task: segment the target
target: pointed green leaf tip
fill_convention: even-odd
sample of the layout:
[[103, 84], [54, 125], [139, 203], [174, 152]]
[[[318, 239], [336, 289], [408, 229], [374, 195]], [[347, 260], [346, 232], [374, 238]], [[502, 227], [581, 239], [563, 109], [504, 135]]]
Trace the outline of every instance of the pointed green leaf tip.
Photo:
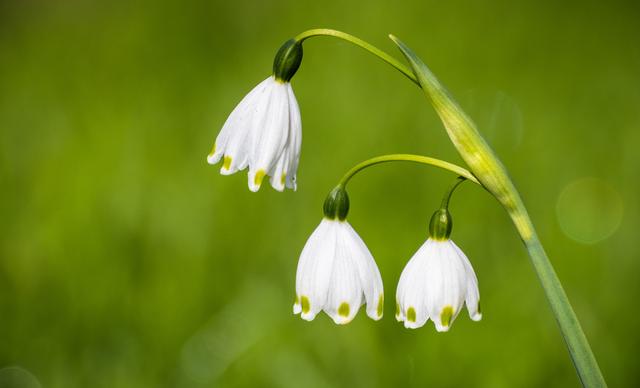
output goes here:
[[337, 218], [341, 221], [345, 220], [348, 214], [349, 210], [349, 198], [347, 193], [343, 186], [338, 185], [330, 192], [326, 198], [323, 206], [323, 210], [324, 216], [328, 219], [333, 220]]

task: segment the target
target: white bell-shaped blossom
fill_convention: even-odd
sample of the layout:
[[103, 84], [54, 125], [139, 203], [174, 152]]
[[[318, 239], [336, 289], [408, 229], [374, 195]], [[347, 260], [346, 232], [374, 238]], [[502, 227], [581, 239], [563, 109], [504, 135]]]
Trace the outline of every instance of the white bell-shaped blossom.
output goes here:
[[396, 292], [396, 320], [403, 321], [406, 328], [421, 328], [430, 318], [434, 323], [438, 332], [448, 331], [450, 327], [465, 303], [471, 319], [478, 322], [481, 318], [478, 284], [473, 268], [464, 253], [449, 239], [437, 239], [429, 238], [412, 257], [405, 267], [401, 275]]
[[310, 321], [323, 309], [337, 324], [345, 324], [351, 321], [366, 301], [366, 315], [377, 321], [383, 316], [383, 286], [381, 276], [374, 259], [363, 241], [347, 221], [324, 218], [309, 238], [300, 256], [296, 276], [296, 296], [293, 308], [294, 314], [300, 314], [303, 319]]
[[269, 176], [272, 187], [281, 192], [286, 187], [296, 190], [296, 177], [301, 145], [301, 121], [299, 108], [290, 83], [271, 76], [250, 91], [231, 113], [217, 137], [212, 151], [207, 158], [208, 164], [215, 164], [222, 160], [221, 174], [228, 175], [249, 167], [248, 186], [251, 191], [258, 191], [265, 176]]

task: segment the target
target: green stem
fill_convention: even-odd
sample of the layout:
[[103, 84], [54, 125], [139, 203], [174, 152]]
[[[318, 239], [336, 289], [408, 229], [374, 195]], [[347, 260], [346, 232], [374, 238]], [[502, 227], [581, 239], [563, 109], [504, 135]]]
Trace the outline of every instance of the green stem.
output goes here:
[[491, 192], [507, 211], [527, 249], [534, 267], [560, 329], [581, 382], [586, 387], [606, 387], [606, 383], [586, 337], [564, 290], [540, 242], [520, 196], [509, 176], [505, 167], [478, 131], [475, 125], [422, 60], [407, 46], [394, 36], [390, 36], [410, 63], [423, 91], [439, 115], [452, 142], [473, 173], [487, 190]]
[[481, 185], [480, 183], [472, 173], [465, 169], [454, 164], [437, 159], [420, 155], [406, 154], [391, 154], [376, 157], [363, 161], [352, 168], [343, 176], [338, 185], [339, 186], [345, 187], [349, 180], [358, 172], [366, 168], [380, 163], [391, 162], [405, 161], [434, 166], [446, 170], [450, 171], [465, 179], [467, 179], [477, 184]]
[[456, 180], [456, 182], [452, 185], [443, 198], [441, 205], [442, 210], [443, 209], [448, 209], [448, 206], [452, 195], [456, 188], [466, 180], [466, 178], [459, 176]]
[[586, 337], [560, 281], [532, 225], [524, 206], [519, 212], [519, 220], [525, 219], [533, 232], [525, 239], [523, 235], [523, 241], [529, 254], [530, 258], [557, 322], [581, 382], [584, 387], [606, 387], [607, 385]]
[[352, 35], [340, 31], [329, 29], [312, 29], [301, 33], [294, 38], [297, 41], [301, 43], [306, 39], [317, 36], [328, 36], [341, 39], [360, 47], [381, 59], [399, 71], [417, 85], [420, 86], [420, 85], [416, 77], [410, 69], [405, 66], [396, 59], [378, 48]]

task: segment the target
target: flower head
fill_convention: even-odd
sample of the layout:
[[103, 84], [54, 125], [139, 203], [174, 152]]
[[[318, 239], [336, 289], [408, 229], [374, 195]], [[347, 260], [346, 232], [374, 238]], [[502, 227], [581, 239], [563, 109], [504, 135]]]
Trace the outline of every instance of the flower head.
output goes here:
[[251, 191], [258, 191], [265, 176], [269, 176], [272, 187], [281, 192], [286, 187], [296, 190], [296, 174], [300, 155], [301, 139], [301, 122], [299, 108], [290, 83], [270, 76], [254, 88], [233, 110], [216, 139], [213, 149], [207, 158], [208, 164], [216, 164], [222, 159], [221, 174], [228, 175], [249, 167], [248, 185]]
[[346, 220], [349, 204], [348, 196], [342, 187], [338, 187], [329, 194], [324, 205], [324, 218], [306, 242], [299, 259], [296, 278], [296, 296], [293, 308], [294, 314], [300, 314], [303, 319], [310, 321], [323, 309], [337, 324], [345, 324], [351, 321], [365, 302], [367, 315], [374, 320], [379, 320], [383, 314], [383, 286], [381, 276], [375, 261], [364, 242]]
[[293, 309], [294, 314], [300, 314], [303, 319], [310, 321], [323, 309], [337, 324], [346, 324], [354, 318], [362, 304], [367, 303], [366, 315], [377, 321], [383, 316], [383, 285], [379, 270], [370, 252], [362, 240], [348, 222], [325, 218], [310, 236], [300, 256], [296, 278], [296, 297]]
[[[435, 213], [432, 220], [430, 237], [419, 249], [408, 262], [401, 275], [396, 292], [396, 319], [404, 323], [407, 328], [420, 328], [430, 319], [434, 322], [437, 332], [448, 331], [450, 327], [465, 303], [472, 320], [479, 321], [482, 317], [480, 310], [478, 284], [473, 268], [465, 255], [448, 236], [451, 230], [451, 221], [446, 210]], [[437, 217], [435, 228], [433, 220]]]

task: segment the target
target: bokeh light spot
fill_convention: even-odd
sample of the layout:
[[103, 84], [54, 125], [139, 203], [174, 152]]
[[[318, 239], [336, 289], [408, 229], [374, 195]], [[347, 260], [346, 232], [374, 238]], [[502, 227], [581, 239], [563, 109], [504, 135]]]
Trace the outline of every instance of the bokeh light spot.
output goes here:
[[589, 177], [576, 180], [568, 184], [562, 191], [557, 199], [556, 212], [559, 224], [563, 232], [570, 238], [578, 242], [586, 244], [594, 244], [607, 238], [615, 232], [621, 223], [623, 212], [623, 202], [617, 191], [606, 182], [597, 178]]
[[41, 384], [35, 376], [28, 371], [17, 366], [11, 366], [0, 369], [0, 388], [41, 388]]

